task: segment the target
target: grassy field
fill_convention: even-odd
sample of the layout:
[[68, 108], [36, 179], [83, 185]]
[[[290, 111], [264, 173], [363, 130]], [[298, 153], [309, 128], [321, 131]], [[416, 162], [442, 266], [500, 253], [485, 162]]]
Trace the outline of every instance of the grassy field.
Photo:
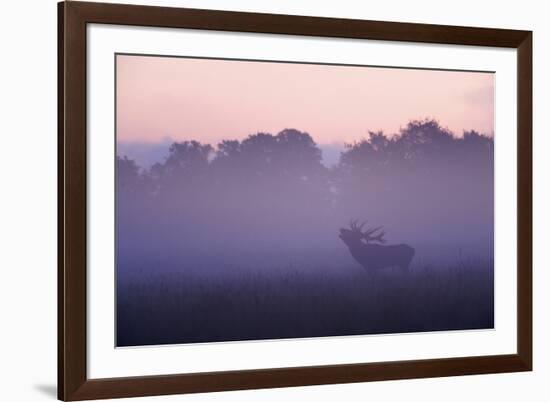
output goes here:
[[140, 266], [132, 265], [133, 275], [125, 275], [124, 266], [119, 265], [117, 284], [117, 346], [124, 346], [311, 337], [493, 328], [494, 319], [493, 308], [493, 262], [473, 261], [461, 262], [448, 266], [413, 266], [409, 274], [392, 271], [371, 275], [355, 266], [334, 270], [324, 266], [317, 270], [306, 270], [291, 266], [274, 270], [228, 269], [217, 275], [207, 270], [174, 267], [170, 272], [157, 270], [152, 264], [142, 261]]

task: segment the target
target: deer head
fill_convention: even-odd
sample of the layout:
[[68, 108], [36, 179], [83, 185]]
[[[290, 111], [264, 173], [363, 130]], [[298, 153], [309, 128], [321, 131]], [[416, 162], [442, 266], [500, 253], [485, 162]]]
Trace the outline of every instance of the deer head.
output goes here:
[[363, 232], [363, 228], [367, 222], [363, 222], [362, 224], [358, 225], [357, 220], [350, 222], [349, 229], [341, 228], [339, 236], [345, 244], [349, 246], [353, 245], [364, 244], [364, 242], [368, 244], [372, 242], [377, 242], [382, 244], [386, 242], [384, 238], [385, 232], [381, 231], [382, 227], [378, 227], [367, 229]]

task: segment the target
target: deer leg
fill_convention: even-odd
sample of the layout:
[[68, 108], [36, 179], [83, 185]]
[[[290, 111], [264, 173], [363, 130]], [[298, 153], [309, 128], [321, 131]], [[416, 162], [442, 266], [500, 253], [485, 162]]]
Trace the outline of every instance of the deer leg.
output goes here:
[[410, 254], [408, 258], [405, 263], [401, 266], [401, 268], [404, 273], [408, 273], [410, 265], [414, 256], [414, 250], [411, 250]]

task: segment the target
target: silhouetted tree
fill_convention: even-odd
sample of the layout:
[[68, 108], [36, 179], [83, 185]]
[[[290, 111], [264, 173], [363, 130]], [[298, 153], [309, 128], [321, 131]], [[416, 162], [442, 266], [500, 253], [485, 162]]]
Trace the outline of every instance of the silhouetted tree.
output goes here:
[[202, 144], [197, 141], [186, 141], [182, 142], [175, 142], [169, 148], [169, 155], [163, 163], [157, 163], [152, 166], [148, 175], [155, 184], [156, 191], [162, 196], [171, 197], [178, 193], [192, 193], [196, 191], [196, 187], [205, 185], [206, 176], [209, 166], [210, 157], [213, 153], [213, 147], [208, 144]]
[[349, 145], [341, 156], [339, 165], [334, 169], [334, 182], [337, 188], [337, 201], [341, 210], [353, 212], [357, 217], [364, 210], [370, 216], [380, 216], [403, 226], [413, 227], [413, 220], [422, 219], [424, 225], [432, 228], [437, 227], [448, 227], [452, 224], [467, 231], [467, 224], [492, 219], [493, 181], [493, 140], [476, 132], [465, 132], [463, 137], [457, 137], [433, 120], [410, 121], [398, 134], [388, 137], [380, 132], [370, 132], [368, 139]]
[[132, 190], [136, 188], [138, 184], [140, 177], [140, 170], [135, 161], [130, 159], [126, 156], [122, 157], [118, 156], [116, 158], [116, 171], [117, 185], [119, 190]]

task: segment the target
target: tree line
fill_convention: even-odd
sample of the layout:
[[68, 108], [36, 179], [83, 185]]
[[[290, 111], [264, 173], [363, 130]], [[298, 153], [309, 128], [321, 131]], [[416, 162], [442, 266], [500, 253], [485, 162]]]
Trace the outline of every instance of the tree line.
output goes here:
[[[165, 240], [177, 234], [191, 239], [213, 239], [212, 227], [221, 241], [232, 242], [235, 227], [240, 227], [239, 236], [251, 242], [259, 242], [258, 237], [272, 243], [285, 235], [291, 244], [298, 237], [320, 241], [334, 238], [332, 228], [353, 218], [366, 219], [394, 228], [394, 233], [405, 238], [438, 236], [450, 225], [459, 225], [451, 235], [470, 236], [473, 226], [486, 237], [492, 235], [493, 181], [493, 138], [474, 131], [467, 131], [458, 137], [434, 120], [418, 120], [410, 122], [396, 134], [390, 135], [383, 132], [369, 132], [365, 139], [345, 146], [336, 165], [327, 168], [322, 161], [322, 151], [309, 134], [295, 129], [285, 129], [277, 134], [263, 133], [252, 134], [242, 140], [225, 140], [215, 146], [192, 140], [172, 143], [165, 159], [144, 170], [125, 155], [116, 156], [117, 220], [119, 230], [153, 232], [159, 227], [156, 235]], [[168, 231], [168, 227], [178, 228], [176, 232]]]

